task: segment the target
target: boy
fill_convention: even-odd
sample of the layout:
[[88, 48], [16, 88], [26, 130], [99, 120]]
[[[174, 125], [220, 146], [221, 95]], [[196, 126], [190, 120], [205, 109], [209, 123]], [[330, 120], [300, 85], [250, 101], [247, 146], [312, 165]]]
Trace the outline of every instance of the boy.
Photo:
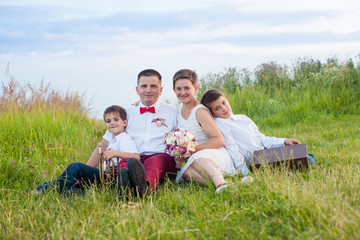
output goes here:
[[[270, 137], [266, 136], [259, 131], [255, 123], [248, 117], [244, 115], [234, 115], [230, 105], [224, 94], [220, 91], [216, 89], [211, 89], [206, 91], [202, 97], [201, 102], [204, 105], [209, 109], [215, 119], [215, 122], [223, 134], [227, 146], [225, 146], [234, 162], [235, 168], [245, 175], [249, 172], [243, 158], [249, 163], [251, 160], [252, 155], [255, 150], [270, 148], [281, 147], [285, 145], [292, 145], [301, 143], [298, 139], [293, 139]], [[313, 154], [309, 154], [309, 161], [311, 165], [315, 165]]]
[[[114, 105], [107, 108], [104, 112], [104, 119], [107, 130], [112, 134], [107, 150], [103, 154], [103, 158], [107, 160], [113, 159], [115, 164], [117, 163], [117, 158], [140, 158], [135, 144], [131, 137], [126, 133], [124, 132], [127, 125], [126, 112], [121, 106]], [[100, 183], [99, 169], [80, 162], [76, 162], [69, 165], [63, 173], [53, 181], [42, 183], [37, 189], [32, 191], [32, 193], [37, 193], [41, 191], [45, 191], [49, 186], [56, 186], [61, 194], [62, 192], [75, 193], [83, 190], [83, 183], [85, 184]], [[104, 161], [104, 170], [106, 169], [106, 165]]]

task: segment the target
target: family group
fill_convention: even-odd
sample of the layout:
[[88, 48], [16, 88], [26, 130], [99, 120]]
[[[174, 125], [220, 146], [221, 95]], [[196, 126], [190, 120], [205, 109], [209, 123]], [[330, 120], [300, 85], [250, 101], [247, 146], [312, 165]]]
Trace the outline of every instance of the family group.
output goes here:
[[[295, 139], [268, 137], [261, 133], [255, 123], [245, 115], [235, 115], [225, 95], [217, 89], [210, 89], [205, 92], [199, 102], [196, 97], [198, 89], [198, 77], [194, 70], [184, 69], [177, 71], [173, 77], [173, 90], [181, 104], [176, 107], [158, 100], [163, 91], [162, 82], [162, 76], [154, 69], [145, 69], [138, 74], [136, 91], [140, 99], [138, 104], [125, 108], [115, 105], [108, 107], [105, 111], [103, 116], [107, 130], [101, 141], [101, 148], [96, 147], [86, 164], [81, 162], [71, 163], [62, 174], [55, 180], [43, 183], [34, 192], [44, 191], [51, 187], [55, 187], [58, 191], [67, 193], [82, 191], [86, 185], [100, 183], [99, 162], [101, 157], [107, 160], [114, 159], [119, 161], [117, 168], [117, 187], [119, 196], [124, 196], [132, 192], [140, 197], [155, 191], [161, 181], [168, 177], [174, 177], [176, 182], [187, 180], [205, 183], [209, 180], [214, 184], [216, 194], [228, 186], [223, 176], [239, 174], [243, 176], [241, 183], [249, 183], [253, 180], [247, 165], [251, 160], [252, 154], [255, 150], [298, 144], [301, 142]], [[178, 128], [188, 130], [194, 134], [197, 144], [194, 152], [180, 169], [176, 169], [175, 158], [164, 152], [165, 147], [163, 140], [166, 134]], [[105, 166], [100, 171], [106, 171]]]

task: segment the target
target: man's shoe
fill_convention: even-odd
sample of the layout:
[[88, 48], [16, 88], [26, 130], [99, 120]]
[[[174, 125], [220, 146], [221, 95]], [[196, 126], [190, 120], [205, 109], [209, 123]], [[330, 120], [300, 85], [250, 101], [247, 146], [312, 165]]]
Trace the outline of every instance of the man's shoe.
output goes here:
[[119, 197], [121, 198], [125, 195], [126, 196], [128, 196], [129, 191], [132, 187], [132, 185], [129, 178], [129, 173], [128, 169], [123, 168], [125, 169], [120, 169], [120, 171], [117, 176], [117, 192]]
[[130, 182], [134, 188], [135, 194], [141, 197], [145, 194], [148, 188], [148, 183], [147, 185], [145, 171], [143, 164], [136, 158], [132, 158], [128, 160], [128, 167]]

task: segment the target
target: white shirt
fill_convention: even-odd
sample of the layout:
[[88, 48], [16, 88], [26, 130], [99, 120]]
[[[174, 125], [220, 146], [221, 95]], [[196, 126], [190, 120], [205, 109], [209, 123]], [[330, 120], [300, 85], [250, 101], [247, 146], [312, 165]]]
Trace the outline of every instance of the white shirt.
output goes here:
[[[128, 125], [125, 130], [133, 139], [137, 147], [138, 151], [140, 155], [149, 155], [157, 153], [163, 153], [165, 149], [165, 146], [162, 141], [165, 137], [165, 134], [172, 131], [176, 129], [177, 123], [177, 112], [176, 107], [159, 101], [153, 105], [155, 108], [155, 113], [146, 112], [140, 115], [140, 107], [146, 107], [140, 103], [139, 106], [131, 106], [126, 108]], [[104, 139], [109, 141], [108, 138], [110, 132], [108, 130], [103, 137]], [[156, 123], [156, 120], [161, 120], [164, 122], [160, 124], [162, 125]]]
[[243, 162], [243, 158], [245, 157], [247, 161], [251, 161], [251, 158], [254, 151], [267, 148], [271, 148], [284, 146], [284, 142], [285, 138], [268, 137], [261, 133], [255, 123], [248, 117], [244, 115], [233, 115], [226, 119], [220, 118], [215, 118], [215, 122], [221, 131], [224, 137], [227, 146], [225, 146], [233, 160], [236, 168], [242, 166]]
[[[134, 153], [138, 153], [138, 151], [134, 141], [133, 140], [128, 134], [124, 132], [118, 135], [114, 138], [112, 134], [109, 132], [111, 136], [109, 136], [109, 139], [106, 139], [109, 141], [109, 145], [107, 149], [112, 148], [117, 151], [123, 152]], [[117, 165], [117, 159], [115, 156], [113, 159], [116, 167]], [[104, 162], [104, 170], [106, 170], [106, 162]]]

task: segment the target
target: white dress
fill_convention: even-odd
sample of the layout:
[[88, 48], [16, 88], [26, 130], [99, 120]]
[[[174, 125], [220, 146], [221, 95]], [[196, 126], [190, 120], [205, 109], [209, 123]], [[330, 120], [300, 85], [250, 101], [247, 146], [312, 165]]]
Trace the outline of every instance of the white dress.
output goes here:
[[[178, 171], [177, 176], [175, 181], [180, 182], [185, 171], [195, 160], [201, 158], [205, 158], [212, 159], [220, 168], [224, 176], [225, 175], [235, 175], [237, 172], [235, 168], [232, 160], [229, 154], [225, 148], [223, 147], [217, 149], [206, 149], [198, 151], [189, 157], [185, 165]], [[204, 108], [208, 110], [204, 105], [200, 104], [193, 108], [188, 119], [184, 119], [181, 114], [182, 104], [180, 104], [178, 108], [179, 113], [178, 116], [178, 128], [182, 128], [191, 131], [195, 136], [195, 138], [198, 144], [201, 144], [209, 140], [209, 136], [207, 135], [199, 124], [196, 118], [196, 111], [200, 108]]]

